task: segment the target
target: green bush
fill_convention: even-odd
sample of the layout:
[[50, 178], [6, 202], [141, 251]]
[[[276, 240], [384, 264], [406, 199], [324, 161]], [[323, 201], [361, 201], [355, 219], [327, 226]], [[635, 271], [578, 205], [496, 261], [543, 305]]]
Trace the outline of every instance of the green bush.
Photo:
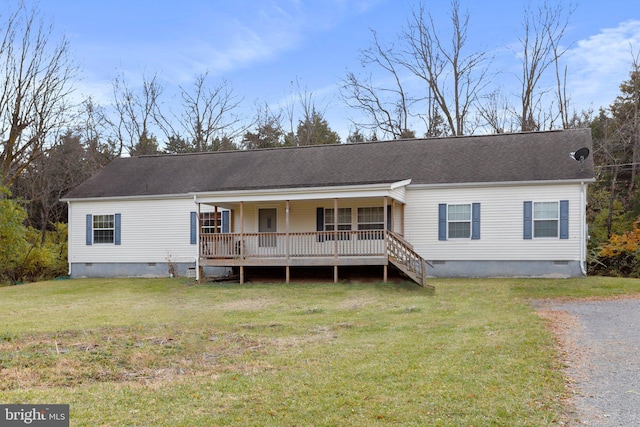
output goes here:
[[53, 278], [65, 275], [68, 269], [67, 262], [67, 224], [57, 223], [52, 231], [45, 231], [44, 242], [41, 232], [32, 228], [27, 228], [27, 234], [26, 238], [29, 244], [28, 249], [23, 253], [22, 262], [16, 272], [21, 281], [34, 281]]
[[17, 199], [11, 199], [9, 191], [4, 188], [0, 188], [0, 284], [15, 284], [21, 282], [32, 281], [57, 277], [67, 274], [67, 224], [54, 224], [53, 230], [46, 231], [44, 238], [39, 230], [23, 225], [28, 215]]
[[16, 274], [16, 270], [20, 264], [21, 257], [28, 245], [26, 238], [26, 228], [23, 224], [27, 217], [27, 214], [23, 207], [15, 200], [10, 198], [10, 192], [5, 188], [0, 186], [0, 283], [10, 281], [8, 282], [15, 283], [17, 279]]

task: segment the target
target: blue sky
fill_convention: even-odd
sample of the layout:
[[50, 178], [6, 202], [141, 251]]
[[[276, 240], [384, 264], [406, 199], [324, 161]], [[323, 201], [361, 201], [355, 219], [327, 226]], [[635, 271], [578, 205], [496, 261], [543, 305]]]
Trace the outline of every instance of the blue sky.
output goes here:
[[[323, 109], [331, 127], [345, 139], [349, 129], [349, 119], [355, 113], [344, 108], [337, 88], [347, 70], [359, 71], [358, 52], [372, 44], [371, 29], [375, 30], [384, 43], [396, 39], [417, 1], [403, 0], [118, 0], [103, 1], [83, 0], [41, 0], [40, 10], [53, 24], [56, 31], [67, 35], [76, 58], [81, 67], [79, 93], [92, 96], [98, 101], [109, 102], [113, 78], [123, 73], [129, 86], [135, 87], [145, 74], [156, 74], [166, 90], [166, 103], [178, 102], [170, 90], [180, 85], [188, 86], [196, 74], [208, 72], [212, 83], [227, 79], [236, 94], [243, 99], [244, 114], [251, 118], [257, 104], [281, 105], [292, 93], [291, 82], [298, 81], [302, 89], [313, 94], [314, 102]], [[578, 0], [564, 40], [570, 46], [565, 58], [567, 62], [569, 87], [574, 109], [607, 107], [618, 93], [619, 84], [628, 78], [631, 61], [631, 47], [640, 52], [640, 5], [637, 0]], [[495, 55], [494, 68], [501, 68], [500, 78], [508, 87], [518, 66], [515, 51], [521, 31], [523, 0], [461, 0], [462, 9], [470, 12], [469, 51], [486, 50]], [[433, 16], [447, 27], [449, 0], [435, 0], [425, 2]]]

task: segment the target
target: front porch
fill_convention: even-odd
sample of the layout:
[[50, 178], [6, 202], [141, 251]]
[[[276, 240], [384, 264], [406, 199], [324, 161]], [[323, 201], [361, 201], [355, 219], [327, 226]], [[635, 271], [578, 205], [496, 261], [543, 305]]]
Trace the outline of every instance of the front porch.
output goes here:
[[198, 278], [200, 278], [200, 267], [209, 266], [233, 267], [238, 270], [241, 284], [245, 279], [245, 267], [284, 267], [288, 284], [291, 267], [333, 266], [334, 282], [339, 281], [339, 266], [383, 266], [383, 280], [387, 281], [389, 264], [396, 266], [403, 274], [422, 286], [426, 286], [426, 269], [428, 264], [403, 237], [405, 187], [410, 181], [399, 182], [340, 187], [329, 187], [259, 191], [244, 191], [222, 194], [193, 195], [199, 211], [193, 215], [198, 218], [197, 230], [198, 254]]

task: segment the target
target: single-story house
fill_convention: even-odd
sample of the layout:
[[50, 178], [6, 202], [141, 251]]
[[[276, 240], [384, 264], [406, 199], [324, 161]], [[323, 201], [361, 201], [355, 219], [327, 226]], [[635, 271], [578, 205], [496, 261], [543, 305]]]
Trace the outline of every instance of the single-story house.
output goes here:
[[72, 277], [113, 276], [151, 276], [221, 274], [232, 269], [244, 282], [245, 268], [261, 266], [279, 267], [288, 282], [291, 270], [300, 267], [333, 267], [335, 281], [342, 266], [380, 266], [385, 281], [389, 265], [424, 285], [426, 277], [569, 277], [585, 275], [587, 234], [586, 214], [587, 184], [595, 180], [590, 129], [419, 139], [253, 150], [118, 158], [65, 196], [69, 209], [69, 270]]

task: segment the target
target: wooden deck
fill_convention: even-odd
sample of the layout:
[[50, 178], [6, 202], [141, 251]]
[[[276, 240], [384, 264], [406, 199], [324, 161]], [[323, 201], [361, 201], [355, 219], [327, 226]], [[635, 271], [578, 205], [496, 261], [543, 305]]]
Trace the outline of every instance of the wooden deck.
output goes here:
[[293, 233], [226, 233], [200, 234], [200, 266], [217, 266], [240, 267], [241, 283], [243, 279], [243, 267], [264, 266], [282, 266], [287, 268], [287, 282], [289, 277], [289, 267], [318, 266], [334, 266], [335, 278], [337, 282], [338, 266], [355, 266], [378, 265], [384, 266], [384, 281], [387, 277], [387, 266], [391, 263], [411, 279], [422, 286], [426, 286], [426, 270], [428, 263], [414, 251], [410, 244], [394, 233], [382, 230], [350, 231], [297, 232]]

